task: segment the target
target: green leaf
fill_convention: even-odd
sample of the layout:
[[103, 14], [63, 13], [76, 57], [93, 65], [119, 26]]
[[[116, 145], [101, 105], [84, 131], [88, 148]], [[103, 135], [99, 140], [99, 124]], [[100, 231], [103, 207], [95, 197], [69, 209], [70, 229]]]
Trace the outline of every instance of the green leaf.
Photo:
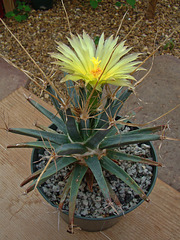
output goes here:
[[96, 36], [94, 40], [95, 45], [98, 45], [100, 37], [98, 36]]
[[66, 81], [66, 85], [68, 93], [71, 98], [71, 103], [74, 105], [72, 106], [79, 107], [79, 97], [76, 91], [75, 86], [73, 81], [69, 80], [70, 81]]
[[[129, 135], [134, 134], [150, 134], [154, 133], [158, 131], [161, 131], [167, 127], [164, 125], [159, 125], [159, 126], [144, 128], [139, 128], [134, 130], [128, 131], [130, 132], [122, 133], [123, 134], [128, 134], [126, 135], [131, 134]], [[112, 136], [118, 133], [118, 130], [122, 130], [121, 129], [124, 125], [116, 123], [116, 127], [114, 126], [112, 127], [110, 131], [107, 135], [108, 136]], [[130, 121], [127, 119], [122, 121], [125, 122], [123, 123], [128, 122]], [[122, 119], [120, 119], [121, 118], [117, 119], [117, 123], [119, 119], [120, 120]]]
[[112, 136], [105, 138], [105, 140], [100, 143], [99, 147], [100, 149], [109, 148], [115, 148], [124, 145], [129, 144], [140, 143], [144, 143], [150, 141], [160, 140], [161, 139], [159, 135], [143, 134], [117, 134], [119, 135]]
[[97, 128], [101, 128], [104, 124], [105, 122], [109, 122], [108, 117], [111, 117], [115, 119], [119, 112], [123, 106], [125, 102], [128, 98], [132, 92], [132, 90], [128, 89], [126, 89], [121, 95], [121, 90], [117, 92], [116, 99], [117, 100], [111, 101], [113, 100], [108, 100], [107, 106], [104, 112], [104, 109], [101, 114], [99, 122], [97, 126]]
[[131, 177], [119, 166], [107, 157], [102, 157], [101, 161], [101, 165], [104, 169], [108, 171], [112, 174], [119, 178], [135, 191], [141, 198], [147, 201], [149, 200], [143, 191]]
[[117, 92], [115, 96], [116, 96], [116, 98], [114, 102], [112, 103], [116, 104], [116, 102], [115, 101], [120, 98], [122, 94], [124, 89], [125, 89], [125, 87], [121, 87]]
[[114, 4], [118, 7], [122, 6], [121, 5], [121, 2], [118, 1]]
[[86, 102], [87, 97], [86, 90], [85, 88], [80, 87], [79, 90], [79, 94], [78, 92], [79, 98], [79, 103], [77, 107], [80, 108], [80, 107], [83, 108]]
[[[36, 184], [36, 180], [42, 172], [43, 171], [43, 167], [42, 169], [40, 169], [36, 171], [25, 179], [20, 185], [21, 187], [25, 185], [31, 181], [35, 179], [35, 180], [32, 185], [32, 187], [35, 182]], [[53, 160], [47, 167], [47, 169], [48, 169], [54, 166], [54, 165], [55, 164]], [[63, 158], [59, 158], [55, 161], [57, 161], [56, 164], [61, 159]]]
[[108, 129], [109, 124], [108, 123], [106, 124], [102, 127], [103, 128], [97, 131], [86, 141], [85, 145], [88, 147], [93, 148], [91, 149], [97, 148], [98, 145], [105, 137], [110, 131], [112, 129]]
[[164, 46], [163, 49], [166, 50], [169, 48], [171, 51], [174, 47], [174, 39], [170, 39]]
[[[58, 158], [56, 161], [56, 163], [54, 163], [48, 168], [47, 169], [42, 176], [40, 180], [39, 181], [38, 178], [38, 177], [40, 174], [38, 169], [38, 174], [36, 175], [37, 179], [33, 182], [33, 185], [29, 185], [31, 186], [31, 190], [33, 190], [35, 186], [37, 181], [38, 180], [38, 181], [37, 187], [39, 186], [46, 181], [52, 176], [62, 169], [77, 161], [75, 158], [71, 157], [61, 157], [63, 158]], [[27, 181], [25, 184], [26, 184], [29, 182]], [[36, 174], [36, 173], [37, 172], [33, 173]], [[22, 183], [21, 186], [23, 186]]]
[[77, 164], [73, 170], [72, 174], [72, 178], [70, 190], [69, 208], [69, 221], [70, 229], [73, 229], [74, 217], [75, 208], [76, 200], [78, 192], [79, 187], [86, 172], [88, 168], [87, 166]]
[[66, 126], [62, 119], [59, 118], [45, 108], [41, 105], [37, 103], [37, 102], [32, 99], [28, 98], [28, 101], [40, 112], [53, 122], [57, 127], [58, 128], [65, 134], [67, 134], [67, 131]]
[[97, 112], [97, 108], [100, 106], [101, 102], [102, 93], [96, 90], [94, 91], [92, 95], [90, 94], [92, 93], [93, 89], [91, 85], [89, 83], [86, 87], [87, 91], [87, 95], [85, 99], [84, 97], [85, 101], [86, 104], [86, 98], [87, 100], [90, 96], [91, 95], [91, 97], [89, 101], [89, 114], [92, 115], [96, 114]]
[[54, 127], [55, 126], [55, 130], [56, 128], [57, 127], [54, 125], [50, 125], [52, 126], [48, 127], [44, 126], [40, 124], [37, 124], [36, 122], [35, 126], [40, 129], [47, 132], [52, 133], [56, 133], [58, 132], [49, 127], [53, 126], [51, 127]]
[[93, 157], [88, 157], [88, 159], [85, 159], [85, 161], [88, 166], [91, 170], [101, 190], [107, 202], [110, 203], [111, 201], [109, 190], [102, 171], [101, 165], [97, 156], [91, 156]]
[[28, 15], [27, 14], [23, 14], [22, 16], [21, 14], [21, 21], [23, 21], [27, 19], [28, 17]]
[[16, 15], [20, 14], [20, 11], [18, 9], [14, 9], [13, 11], [15, 15]]
[[90, 136], [91, 132], [90, 119], [88, 119], [85, 121], [81, 119], [79, 124], [79, 128], [81, 136], [83, 137], [83, 140], [85, 140]]
[[111, 116], [117, 116], [119, 112], [123, 106], [125, 102], [129, 97], [133, 91], [129, 89], [126, 89], [121, 95], [121, 89], [117, 92], [116, 96], [116, 100], [114, 101], [113, 102], [111, 109]]
[[131, 134], [129, 135], [134, 134], [149, 134], [154, 133], [158, 131], [161, 131], [167, 126], [163, 125], [157, 125], [159, 126], [145, 128], [141, 128], [134, 130], [130, 131], [124, 134]]
[[8, 12], [4, 15], [8, 18], [10, 18], [15, 16], [15, 13], [12, 11]]
[[109, 191], [111, 199], [113, 199], [113, 200], [117, 206], [121, 207], [122, 206], [116, 194], [113, 190], [111, 185], [106, 178], [105, 178]]
[[54, 89], [49, 85], [50, 86], [47, 86], [46, 90], [50, 93], [49, 95], [51, 99], [53, 104], [61, 118], [62, 118], [63, 121], [65, 121], [65, 118], [64, 113], [61, 109], [61, 105], [59, 100], [58, 102], [58, 98], [60, 101], [60, 97], [58, 96], [57, 95]]
[[[110, 130], [110, 132], [106, 135], [107, 137], [110, 136], [116, 135], [118, 132], [119, 134], [119, 132], [122, 128], [123, 126], [124, 128], [124, 125], [116, 123], [116, 126], [113, 126]], [[126, 122], [125, 119], [124, 122]]]
[[94, 7], [94, 9], [98, 7], [98, 1], [94, 0], [90, 0], [90, 4], [93, 9]]
[[168, 41], [164, 46], [163, 49], [166, 50], [167, 50], [170, 44]]
[[31, 183], [25, 191], [25, 194], [27, 194], [33, 190], [35, 186], [35, 181], [32, 182], [34, 183]]
[[53, 164], [53, 166], [47, 169], [45, 173], [43, 174], [41, 180], [40, 178], [40, 183], [38, 185], [42, 184], [42, 181], [43, 183], [45, 179], [45, 181], [54, 174], [61, 170], [62, 169], [77, 161], [75, 158], [71, 157], [62, 157], [57, 159], [55, 164]]
[[126, 0], [126, 2], [130, 5], [131, 5], [132, 8], [134, 8], [136, 3], [136, 0]]
[[29, 12], [31, 11], [31, 8], [27, 5], [24, 6], [24, 11]]
[[43, 131], [36, 130], [32, 129], [20, 128], [9, 128], [9, 132], [15, 133], [17, 134], [24, 135], [36, 138], [42, 140], [42, 139], [45, 140], [51, 141], [58, 144], [62, 144], [69, 143], [69, 140], [67, 136], [62, 134], [55, 133], [51, 133]]
[[121, 160], [128, 161], [137, 162], [150, 165], [157, 166], [162, 166], [161, 164], [155, 161], [145, 158], [133, 155], [127, 154], [122, 152], [110, 150], [108, 150], [107, 153], [107, 157], [111, 158], [109, 159], [117, 160]]
[[80, 133], [77, 125], [75, 120], [75, 116], [73, 116], [73, 115], [70, 108], [69, 109], [68, 108], [66, 112], [67, 120], [66, 124], [67, 128], [68, 134], [72, 141], [77, 142], [82, 142], [83, 140], [80, 135]]
[[46, 149], [50, 149], [54, 148], [54, 149], [59, 147], [59, 145], [54, 143], [50, 143], [49, 141], [38, 141], [34, 142], [30, 142], [20, 143], [12, 145], [7, 146], [7, 148], [31, 148]]
[[[20, 185], [20, 187], [22, 187], [31, 181], [37, 178], [38, 178], [38, 177], [41, 173], [43, 170], [44, 169], [40, 169], [38, 170], [29, 176], [24, 180], [23, 181]], [[33, 185], [35, 182], [34, 180], [33, 183], [30, 185], [35, 186]], [[49, 166], [50, 168], [50, 164], [52, 167], [52, 163], [50, 163]]]
[[169, 47], [171, 51], [174, 47], [174, 43], [172, 39], [170, 42], [170, 47]]
[[62, 193], [60, 197], [61, 199], [60, 200], [59, 207], [58, 208], [62, 210], [64, 202], [69, 192], [71, 186], [73, 173], [72, 171], [67, 181], [67, 183], [66, 183]]
[[19, 3], [17, 7], [17, 9], [22, 10], [24, 9], [24, 6], [23, 5]]
[[59, 155], [65, 155], [78, 154], [82, 154], [86, 152], [87, 152], [87, 148], [81, 144], [79, 143], [69, 143], [65, 144], [57, 147], [59, 148], [56, 148], [56, 153]]
[[15, 20], [19, 22], [23, 21], [22, 20], [22, 16], [20, 15], [16, 15], [18, 16], [14, 16]]

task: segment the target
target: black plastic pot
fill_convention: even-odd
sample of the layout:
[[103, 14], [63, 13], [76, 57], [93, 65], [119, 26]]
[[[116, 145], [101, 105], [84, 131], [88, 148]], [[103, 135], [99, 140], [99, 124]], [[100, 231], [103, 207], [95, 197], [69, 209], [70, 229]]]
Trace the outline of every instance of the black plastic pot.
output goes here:
[[[126, 214], [134, 210], [135, 209], [145, 201], [143, 200], [142, 199], [139, 203], [127, 211], [121, 214], [104, 218], [94, 218], [80, 217], [75, 215], [74, 223], [79, 227], [84, 230], [93, 232], [97, 231], [101, 231], [111, 227], [117, 223], [122, 215]], [[40, 153], [44, 154], [43, 153], [44, 150], [36, 149], [34, 149], [32, 153], [31, 160], [31, 171], [32, 173], [36, 171], [35, 166], [33, 162], [37, 161], [39, 152]], [[154, 187], [156, 181], [157, 175], [157, 167], [153, 166], [152, 176], [152, 180], [151, 185], [147, 194], [148, 197]], [[157, 162], [157, 158], [155, 150], [151, 142], [144, 143], [150, 145], [150, 150], [153, 160]], [[39, 186], [38, 190], [45, 200], [52, 205], [52, 206], [57, 208], [58, 206], [52, 203], [48, 198], [43, 192]], [[61, 216], [64, 221], [68, 223], [68, 212], [63, 212], [62, 211]], [[54, 129], [55, 129], [54, 126], [50, 126]]]
[[53, 6], [53, 0], [32, 0], [32, 7], [36, 10], [47, 10], [52, 8]]

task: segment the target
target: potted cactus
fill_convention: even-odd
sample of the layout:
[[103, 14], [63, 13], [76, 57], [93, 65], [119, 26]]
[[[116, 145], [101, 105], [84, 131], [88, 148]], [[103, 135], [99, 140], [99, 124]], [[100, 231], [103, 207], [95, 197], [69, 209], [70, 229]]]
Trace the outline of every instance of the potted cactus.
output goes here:
[[[152, 172], [154, 180], [156, 176], [156, 167], [161, 165], [154, 158], [154, 160], [140, 156], [135, 156], [121, 151], [120, 147], [130, 144], [140, 144], [145, 143], [149, 145], [151, 149], [151, 156], [155, 158], [155, 154], [152, 145], [148, 142], [162, 139], [161, 134], [153, 134], [156, 132], [161, 131], [166, 127], [162, 126], [139, 128], [134, 128], [134, 124], [130, 122], [131, 115], [124, 117], [118, 115], [124, 103], [133, 92], [136, 84], [132, 84], [135, 79], [131, 74], [137, 70], [141, 70], [140, 65], [141, 62], [136, 60], [139, 54], [127, 54], [131, 49], [124, 46], [125, 42], [118, 43], [118, 38], [111, 37], [105, 40], [102, 33], [97, 48], [89, 35], [84, 32], [82, 36], [76, 36], [72, 35], [68, 40], [72, 48], [60, 42], [57, 47], [58, 53], [51, 53], [51, 56], [56, 59], [55, 63], [66, 73], [61, 82], [65, 82], [66, 88], [65, 94], [57, 90], [52, 81], [49, 80], [48, 85], [45, 91], [48, 92], [57, 111], [56, 116], [29, 97], [28, 100], [34, 107], [52, 121], [53, 125], [49, 127], [36, 124], [39, 129], [10, 128], [9, 132], [30, 136], [38, 139], [38, 141], [22, 143], [8, 146], [11, 147], [29, 147], [37, 149], [33, 152], [33, 156], [37, 156], [38, 152], [42, 153], [45, 149], [50, 153], [46, 157], [45, 165], [41, 169], [37, 170], [34, 166], [34, 162], [45, 160], [43, 155], [40, 159], [32, 160], [32, 167], [33, 173], [22, 182], [21, 186], [23, 186], [31, 181], [32, 182], [25, 192], [28, 193], [34, 189], [38, 188], [49, 179], [68, 166], [69, 170], [65, 177], [66, 181], [62, 192], [59, 197], [59, 202], [57, 206], [63, 213], [63, 204], [68, 197], [69, 207], [69, 232], [73, 233], [74, 219], [74, 215], [78, 190], [84, 180], [92, 192], [95, 181], [107, 204], [119, 215], [118, 208], [122, 211], [120, 201], [105, 175], [105, 171], [119, 178], [137, 193], [144, 201], [149, 201], [148, 197], [145, 193], [132, 178], [121, 166], [123, 160], [138, 163], [152, 165], [154, 170]], [[129, 126], [131, 131], [121, 131], [125, 126]], [[110, 89], [110, 85], [116, 86], [115, 90]], [[67, 218], [64, 214], [62, 218]]]

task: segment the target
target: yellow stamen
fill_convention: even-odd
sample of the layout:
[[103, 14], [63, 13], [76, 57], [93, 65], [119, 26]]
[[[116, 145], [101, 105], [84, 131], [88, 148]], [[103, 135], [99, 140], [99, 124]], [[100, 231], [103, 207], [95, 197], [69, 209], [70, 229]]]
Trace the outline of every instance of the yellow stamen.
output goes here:
[[101, 68], [98, 67], [99, 63], [100, 65], [101, 59], [99, 62], [98, 60], [98, 56], [97, 59], [94, 57], [90, 60], [93, 62], [94, 66], [94, 68], [91, 72], [96, 79], [99, 75], [100, 75], [102, 71]]
[[101, 61], [102, 60], [98, 61], [99, 57], [97, 57], [97, 60], [94, 56], [91, 60], [93, 62], [94, 66], [94, 68], [97, 68]]

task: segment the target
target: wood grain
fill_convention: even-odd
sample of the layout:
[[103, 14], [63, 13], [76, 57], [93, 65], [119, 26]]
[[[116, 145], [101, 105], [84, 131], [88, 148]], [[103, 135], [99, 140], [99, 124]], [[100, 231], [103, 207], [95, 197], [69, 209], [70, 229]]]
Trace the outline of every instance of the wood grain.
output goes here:
[[[71, 235], [66, 232], [67, 226], [60, 218], [59, 231], [58, 230], [58, 214], [57, 210], [47, 204], [38, 192], [27, 196], [22, 195], [23, 191], [19, 186], [20, 182], [30, 173], [30, 163], [31, 149], [6, 149], [6, 145], [26, 141], [31, 138], [6, 132], [5, 130], [0, 129], [0, 209], [0, 240], [33, 240], [55, 240], [59, 239], [64, 240], [77, 240], [84, 239], [103, 240], [108, 239], [104, 234], [113, 240], [137, 240], [178, 240], [180, 235], [180, 193], [158, 179], [155, 188], [150, 196], [151, 202], [142, 204], [139, 208], [132, 212], [121, 218], [118, 224], [102, 233], [98, 231], [94, 233], [76, 230], [74, 235]], [[0, 128], [4, 128], [4, 118], [9, 127], [32, 127], [37, 120], [40, 124], [49, 125], [50, 122], [33, 108], [25, 99], [24, 94], [31, 95], [26, 89], [20, 88], [4, 99], [0, 103]], [[55, 110], [49, 105], [39, 100], [36, 96], [32, 96], [35, 100], [55, 113]]]
[[14, 1], [12, 0], [3, 0], [3, 3], [5, 10], [6, 13], [14, 10], [15, 6], [14, 5]]

